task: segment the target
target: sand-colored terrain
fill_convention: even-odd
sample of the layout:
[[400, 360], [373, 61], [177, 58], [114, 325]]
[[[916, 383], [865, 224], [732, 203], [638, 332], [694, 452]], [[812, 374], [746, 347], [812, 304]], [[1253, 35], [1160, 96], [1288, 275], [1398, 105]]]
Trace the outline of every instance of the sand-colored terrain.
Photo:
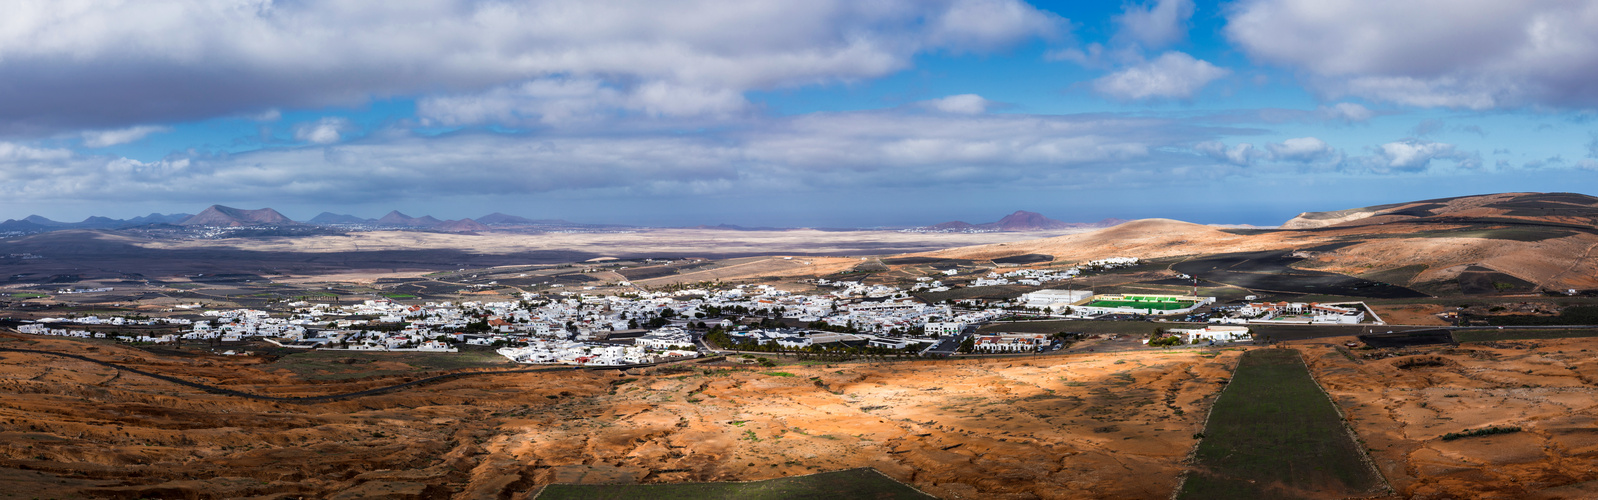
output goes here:
[[756, 231], [693, 229], [648, 229], [623, 232], [584, 232], [529, 234], [509, 233], [455, 234], [403, 231], [356, 232], [338, 236], [255, 238], [237, 238], [210, 240], [141, 240], [139, 246], [155, 249], [209, 249], [226, 248], [264, 252], [332, 253], [358, 251], [457, 249], [479, 254], [512, 254], [539, 251], [562, 251], [592, 253], [598, 255], [703, 255], [768, 254], [790, 252], [818, 255], [866, 255], [905, 251], [910, 248], [928, 249], [1034, 239], [1077, 231], [965, 233], [907, 233], [895, 231], [825, 231], [805, 229]]
[[[1598, 350], [1598, 339], [1568, 339], [1464, 344], [1457, 348], [1443, 346], [1392, 351], [1351, 351], [1357, 362], [1327, 344], [1305, 343], [1300, 346], [1313, 373], [1347, 417], [1380, 470], [1402, 498], [1598, 498], [1598, 419], [1598, 361], [1591, 353]], [[1443, 440], [1443, 435], [1496, 426], [1520, 427], [1521, 432]], [[1364, 358], [1373, 353], [1393, 357]]]
[[[305, 404], [259, 402], [206, 393], [85, 362], [27, 354], [0, 352], [0, 434], [0, 485], [14, 491], [73, 491], [92, 496], [216, 498], [279, 495], [350, 498], [357, 496], [487, 498], [519, 496], [549, 482], [635, 481], [640, 482], [752, 480], [866, 466], [944, 498], [1166, 498], [1171, 492], [1208, 406], [1235, 364], [1238, 352], [1150, 351], [1131, 353], [936, 362], [870, 363], [764, 368], [699, 366], [679, 373], [638, 374], [574, 371], [477, 377], [344, 402]], [[314, 384], [248, 359], [212, 357], [170, 358], [103, 344], [87, 352], [81, 342], [12, 336], [1, 347], [66, 350], [256, 393], [310, 395], [394, 382], [396, 378]]]
[[775, 257], [739, 259], [735, 261], [706, 268], [687, 271], [672, 275], [635, 281], [636, 284], [651, 286], [682, 283], [690, 283], [772, 276], [776, 277], [813, 276], [821, 276], [845, 271], [859, 264], [861, 260], [857, 258], [835, 257]]
[[1136, 257], [1147, 259], [1209, 255], [1240, 252], [1305, 250], [1339, 243], [1347, 246], [1303, 254], [1308, 258], [1297, 267], [1360, 276], [1407, 268], [1415, 269], [1403, 277], [1383, 277], [1405, 286], [1454, 279], [1469, 265], [1483, 266], [1552, 290], [1598, 288], [1598, 259], [1592, 258], [1598, 249], [1598, 234], [1579, 232], [1535, 241], [1473, 236], [1447, 237], [1434, 234], [1410, 235], [1422, 231], [1465, 230], [1468, 226], [1430, 224], [1423, 227], [1402, 223], [1305, 231], [1281, 231], [1248, 235], [1232, 234], [1213, 227], [1165, 219], [1146, 219], [1092, 232], [1028, 241], [999, 243], [926, 252], [915, 255], [965, 259], [988, 259], [1029, 254], [1047, 254], [1059, 261], [1079, 262], [1110, 257]]
[[1379, 305], [1366, 304], [1389, 325], [1414, 325], [1447, 326], [1450, 324], [1438, 315], [1446, 310], [1445, 306], [1434, 304], [1413, 304]]
[[1092, 232], [1026, 241], [983, 245], [928, 252], [921, 255], [936, 257], [966, 259], [988, 259], [1027, 254], [1041, 254], [1050, 255], [1061, 261], [1082, 261], [1113, 256], [1135, 256], [1146, 259], [1200, 254], [1272, 249], [1278, 248], [1278, 242], [1261, 242], [1250, 244], [1250, 238], [1228, 233], [1214, 227], [1167, 219], [1143, 219]]

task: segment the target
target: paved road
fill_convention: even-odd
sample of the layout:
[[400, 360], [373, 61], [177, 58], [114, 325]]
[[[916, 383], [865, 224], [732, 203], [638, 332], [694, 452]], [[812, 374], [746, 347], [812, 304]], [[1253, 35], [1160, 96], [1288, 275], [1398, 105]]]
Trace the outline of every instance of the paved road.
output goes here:
[[975, 334], [979, 325], [967, 325], [959, 334], [943, 338], [937, 343], [922, 352], [923, 355], [947, 356], [955, 354], [961, 344], [968, 338]]

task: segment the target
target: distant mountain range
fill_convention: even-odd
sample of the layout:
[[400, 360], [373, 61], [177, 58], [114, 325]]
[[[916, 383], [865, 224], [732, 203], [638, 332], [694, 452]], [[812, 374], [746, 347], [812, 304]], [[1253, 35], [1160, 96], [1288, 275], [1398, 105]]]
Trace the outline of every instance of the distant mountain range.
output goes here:
[[11, 219], [0, 223], [0, 232], [12, 232], [35, 233], [69, 229], [117, 229], [155, 224], [171, 224], [193, 217], [189, 214], [167, 214], [153, 213], [148, 215], [126, 219], [115, 219], [99, 216], [91, 216], [80, 222], [60, 222], [36, 215], [31, 215], [20, 220]]
[[[496, 212], [475, 219], [442, 220], [429, 215], [413, 217], [396, 210], [375, 219], [325, 212], [302, 222], [295, 221], [271, 208], [245, 209], [214, 205], [196, 214], [153, 214], [125, 219], [115, 219], [99, 216], [90, 217], [80, 222], [59, 222], [37, 215], [0, 222], [0, 233], [38, 233], [70, 229], [121, 229], [159, 225], [172, 225], [184, 227], [247, 227], [318, 226], [411, 229], [446, 232], [475, 232], [497, 229], [536, 228], [590, 228], [619, 226], [575, 223], [558, 219], [533, 219]], [[978, 224], [955, 221], [915, 229], [930, 231], [1030, 231], [1110, 227], [1126, 221], [1118, 219], [1107, 219], [1094, 223], [1070, 223], [1051, 219], [1035, 212], [1017, 211], [995, 222]], [[716, 226], [696, 226], [691, 228], [743, 231], [763, 231], [791, 229], [774, 227], [750, 227], [723, 224]]]
[[365, 219], [350, 215], [325, 212], [303, 223], [293, 221], [270, 208], [247, 210], [215, 205], [202, 212], [177, 223], [182, 226], [229, 227], [296, 225], [304, 224], [315, 225], [364, 225], [381, 227], [422, 229], [447, 232], [468, 232], [490, 230], [488, 226], [470, 219], [450, 220], [441, 220], [431, 216], [412, 217], [397, 211], [392, 211], [378, 219]]
[[917, 229], [931, 230], [958, 231], [1031, 231], [1111, 227], [1128, 221], [1120, 219], [1109, 218], [1093, 223], [1076, 223], [1054, 220], [1035, 212], [1023, 211], [1017, 211], [994, 222], [979, 224], [973, 224], [962, 221], [952, 221]]

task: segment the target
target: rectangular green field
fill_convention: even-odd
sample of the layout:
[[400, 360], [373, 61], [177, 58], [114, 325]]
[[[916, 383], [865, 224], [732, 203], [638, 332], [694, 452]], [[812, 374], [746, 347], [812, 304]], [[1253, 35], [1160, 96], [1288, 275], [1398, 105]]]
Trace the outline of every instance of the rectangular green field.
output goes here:
[[1163, 326], [1181, 327], [1186, 325], [1163, 325], [1141, 321], [1062, 320], [1046, 320], [1042, 321], [998, 322], [985, 325], [978, 329], [978, 333], [1008, 332], [1013, 333], [1036, 333], [1079, 332], [1090, 334], [1112, 334], [1149, 335], [1155, 328]]
[[536, 500], [614, 500], [635, 499], [670, 500], [783, 500], [791, 499], [884, 500], [923, 500], [936, 498], [900, 483], [871, 468], [863, 468], [804, 476], [747, 482], [660, 484], [581, 485], [555, 484], [547, 486], [535, 496]]
[[1228, 387], [1218, 396], [1195, 456], [1196, 467], [1185, 480], [1177, 498], [1188, 500], [1198, 499], [1355, 497], [1379, 493], [1384, 486], [1381, 477], [1364, 461], [1364, 452], [1347, 432], [1334, 405], [1316, 385], [1297, 351], [1288, 349], [1257, 349], [1244, 354]]
[[1117, 308], [1122, 307], [1128, 307], [1136, 309], [1171, 310], [1183, 309], [1192, 306], [1194, 302], [1182, 301], [1156, 301], [1126, 300], [1101, 300], [1088, 303], [1086, 306], [1091, 307]]

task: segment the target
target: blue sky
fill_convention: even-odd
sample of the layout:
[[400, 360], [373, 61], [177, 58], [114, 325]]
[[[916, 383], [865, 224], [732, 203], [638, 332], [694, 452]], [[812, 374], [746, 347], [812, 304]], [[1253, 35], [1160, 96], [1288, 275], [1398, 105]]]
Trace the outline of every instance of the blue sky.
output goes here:
[[1299, 212], [1502, 191], [1591, 191], [1598, 167], [1598, 17], [1597, 2], [1464, 0], [1037, 2], [1006, 0], [377, 1], [157, 0], [119, 4], [18, 0], [0, 27], [0, 218], [39, 214], [59, 220], [197, 211], [213, 203], [246, 208], [272, 207], [301, 220], [325, 210], [374, 218], [392, 209], [453, 219], [496, 212], [588, 222], [682, 225], [713, 224], [849, 227], [992, 221], [1014, 210], [1033, 210], [1061, 220], [1164, 217], [1207, 223], [1277, 224]]

